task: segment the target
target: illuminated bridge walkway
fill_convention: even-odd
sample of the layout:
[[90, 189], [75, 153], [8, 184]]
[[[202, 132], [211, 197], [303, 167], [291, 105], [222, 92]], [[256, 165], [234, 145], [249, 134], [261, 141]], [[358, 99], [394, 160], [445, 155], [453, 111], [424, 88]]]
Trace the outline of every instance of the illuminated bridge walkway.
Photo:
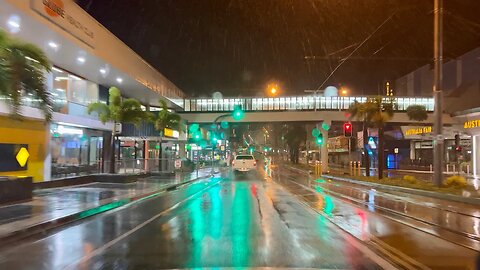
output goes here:
[[[366, 96], [349, 97], [345, 96], [333, 97], [294, 96], [292, 97], [281, 97], [269, 98], [257, 97], [235, 98], [209, 99], [200, 98], [196, 99], [184, 99], [184, 111], [180, 113], [184, 119], [190, 122], [199, 122], [197, 123], [211, 122], [217, 117], [223, 114], [233, 111], [235, 106], [238, 105], [245, 111], [245, 117], [238, 122], [268, 122], [309, 121], [346, 121], [345, 112], [354, 101], [363, 102], [367, 100]], [[397, 111], [392, 121], [395, 122], [410, 123], [415, 121], [409, 120], [405, 112], [410, 105], [424, 105], [429, 113], [429, 117], [424, 123], [432, 122], [432, 114], [434, 107], [434, 102], [433, 98], [419, 97], [392, 97], [397, 106]], [[451, 122], [450, 116], [445, 115], [443, 120], [447, 123]]]

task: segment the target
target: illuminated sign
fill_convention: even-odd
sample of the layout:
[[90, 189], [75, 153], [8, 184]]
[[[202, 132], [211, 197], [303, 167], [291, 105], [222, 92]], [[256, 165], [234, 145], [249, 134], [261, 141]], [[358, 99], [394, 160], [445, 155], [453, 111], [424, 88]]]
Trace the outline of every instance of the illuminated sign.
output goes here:
[[173, 130], [168, 128], [164, 128], [164, 136], [166, 137], [175, 138], [179, 138], [179, 131]]
[[464, 128], [467, 129], [473, 128], [480, 127], [480, 120], [472, 120], [464, 122]]
[[8, 144], [0, 143], [0, 172], [26, 171], [28, 168], [28, 160], [30, 156], [28, 149], [28, 144]]
[[28, 151], [25, 147], [21, 147], [19, 151], [16, 156], [16, 159], [18, 163], [22, 168], [25, 167], [26, 164], [30, 155]]
[[78, 128], [68, 127], [60, 125], [59, 124], [57, 131], [59, 134], [78, 135], [82, 136], [83, 134], [83, 130]]
[[405, 131], [405, 135], [407, 136], [423, 134], [431, 133], [432, 131], [432, 126], [424, 126], [426, 127], [421, 127], [408, 129]]
[[90, 18], [76, 5], [74, 1], [56, 0], [31, 0], [30, 5], [32, 9], [67, 32], [71, 34], [88, 45], [93, 47], [92, 41], [94, 40], [94, 33], [92, 29], [95, 25], [92, 23]]
[[43, 0], [42, 3], [43, 1], [44, 8], [48, 15], [52, 16], [50, 17], [55, 17], [60, 16], [63, 18], [65, 17], [65, 13], [63, 1], [61, 0]]

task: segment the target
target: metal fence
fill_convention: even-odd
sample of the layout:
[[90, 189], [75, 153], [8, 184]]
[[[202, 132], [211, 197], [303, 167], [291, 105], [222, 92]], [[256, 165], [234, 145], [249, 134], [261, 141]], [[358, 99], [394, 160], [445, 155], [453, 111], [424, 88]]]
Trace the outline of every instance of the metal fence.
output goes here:
[[[129, 173], [135, 173], [158, 172], [171, 173], [175, 171], [175, 160], [172, 158], [165, 158], [161, 159], [124, 159], [115, 161], [115, 172], [120, 174]], [[52, 171], [51, 173], [52, 179], [56, 179], [68, 177], [104, 173], [109, 173], [110, 161], [104, 161], [103, 163], [99, 161], [95, 163], [79, 165], [68, 164], [56, 165], [52, 166]]]

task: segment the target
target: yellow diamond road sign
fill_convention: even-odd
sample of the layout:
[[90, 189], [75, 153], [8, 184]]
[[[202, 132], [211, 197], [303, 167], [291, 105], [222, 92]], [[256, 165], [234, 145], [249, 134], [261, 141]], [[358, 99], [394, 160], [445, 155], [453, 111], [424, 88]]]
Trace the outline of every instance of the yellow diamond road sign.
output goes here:
[[27, 162], [29, 157], [29, 153], [27, 149], [24, 147], [22, 147], [18, 152], [16, 156], [16, 159], [19, 164], [21, 167], [25, 167], [25, 166]]

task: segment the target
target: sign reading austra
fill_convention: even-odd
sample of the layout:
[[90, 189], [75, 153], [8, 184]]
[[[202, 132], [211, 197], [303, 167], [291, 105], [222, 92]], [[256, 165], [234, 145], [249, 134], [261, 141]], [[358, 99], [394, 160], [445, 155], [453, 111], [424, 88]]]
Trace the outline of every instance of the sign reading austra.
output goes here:
[[405, 135], [408, 136], [413, 135], [424, 134], [431, 133], [432, 131], [432, 126], [424, 126], [426, 127], [421, 127], [408, 129], [405, 131]]
[[466, 121], [464, 124], [464, 128], [467, 129], [473, 128], [480, 127], [480, 120], [469, 120], [471, 121]]
[[32, 9], [67, 32], [71, 34], [88, 45], [93, 47], [92, 41], [94, 40], [94, 32], [91, 30], [94, 26], [88, 15], [84, 14], [84, 11], [73, 2], [75, 1], [65, 0], [31, 0], [30, 5]]

